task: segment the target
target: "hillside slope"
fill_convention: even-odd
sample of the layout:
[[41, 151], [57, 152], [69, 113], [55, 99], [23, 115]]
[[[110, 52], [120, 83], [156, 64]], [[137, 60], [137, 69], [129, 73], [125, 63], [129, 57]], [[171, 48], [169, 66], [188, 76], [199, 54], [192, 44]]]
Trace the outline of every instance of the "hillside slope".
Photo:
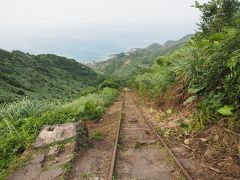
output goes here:
[[143, 49], [134, 49], [126, 53], [122, 53], [118, 54], [114, 57], [106, 61], [97, 63], [93, 65], [93, 68], [100, 72], [101, 72], [106, 76], [119, 77], [124, 79], [129, 77], [144, 70], [154, 63], [155, 59], [160, 56], [165, 55], [172, 52], [180, 47], [194, 35], [188, 35], [176, 41], [167, 41], [165, 44], [161, 45], [157, 43], [154, 43], [147, 47]]
[[12, 101], [18, 98], [26, 96], [37, 98], [67, 98], [75, 96], [79, 93], [82, 88], [89, 86], [93, 86], [100, 82], [101, 78], [98, 74], [93, 71], [88, 67], [79, 63], [72, 59], [67, 59], [67, 58], [54, 55], [46, 54], [36, 56], [25, 53], [18, 51], [9, 52], [0, 49], [0, 103]]
[[179, 141], [181, 145], [185, 144], [192, 153], [193, 157], [209, 167], [214, 167], [217, 171], [218, 178], [212, 178], [216, 179], [239, 179], [240, 175], [240, 166], [239, 162], [240, 152], [239, 136], [240, 132], [240, 37], [240, 3], [238, 0], [226, 1], [218, 1], [212, 0], [207, 3], [199, 4], [197, 1], [195, 5], [202, 13], [201, 20], [199, 24], [199, 30], [189, 43], [176, 51], [166, 56], [161, 57], [157, 61], [147, 72], [137, 75], [134, 81], [134, 85], [140, 95], [153, 101], [153, 107], [147, 107], [145, 113], [152, 114], [153, 123], [162, 135], [168, 138], [168, 142], [174, 142]]

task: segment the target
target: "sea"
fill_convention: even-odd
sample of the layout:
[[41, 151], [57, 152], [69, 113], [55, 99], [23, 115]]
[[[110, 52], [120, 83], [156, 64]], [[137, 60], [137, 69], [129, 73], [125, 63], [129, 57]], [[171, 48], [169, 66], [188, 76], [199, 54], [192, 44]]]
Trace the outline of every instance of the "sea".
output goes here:
[[[2, 37], [0, 43], [0, 48], [11, 51], [12, 50], [18, 50], [32, 54], [54, 54], [74, 59], [80, 62], [97, 62], [107, 60], [114, 55], [122, 52], [126, 52], [130, 49], [135, 48], [143, 48], [148, 46], [153, 43], [157, 43], [161, 44], [168, 40], [177, 40], [190, 33], [195, 32], [192, 26], [173, 25], [174, 27], [170, 25], [156, 25], [146, 24], [139, 26], [134, 25], [110, 27], [81, 28], [75, 28], [50, 32], [50, 33], [42, 31], [41, 33], [22, 33], [19, 35], [14, 34], [10, 36]], [[175, 26], [178, 26], [177, 31]]]

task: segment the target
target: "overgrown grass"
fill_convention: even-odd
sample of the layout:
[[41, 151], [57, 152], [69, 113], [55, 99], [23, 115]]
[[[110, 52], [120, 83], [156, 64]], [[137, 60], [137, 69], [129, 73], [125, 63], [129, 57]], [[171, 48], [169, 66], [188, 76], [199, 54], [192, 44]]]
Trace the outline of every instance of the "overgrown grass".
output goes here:
[[16, 103], [3, 105], [0, 110], [1, 113], [0, 124], [0, 179], [3, 179], [9, 172], [8, 168], [10, 163], [14, 160], [26, 149], [30, 147], [40, 130], [43, 125], [48, 124], [52, 124], [70, 122], [74, 122], [80, 120], [98, 120], [104, 112], [105, 108], [109, 106], [114, 100], [118, 93], [116, 89], [104, 88], [98, 92], [86, 95], [79, 98], [71, 102], [66, 103], [52, 102], [32, 100], [24, 99]]
[[104, 133], [102, 131], [98, 130], [95, 131], [95, 132], [90, 135], [90, 139], [95, 140], [102, 140], [104, 137]]
[[38, 116], [43, 112], [49, 110], [56, 109], [56, 107], [61, 105], [60, 101], [56, 101], [52, 102], [45, 100], [37, 100], [35, 99], [31, 100], [27, 98], [25, 98], [17, 102], [12, 103], [4, 104], [0, 107], [0, 119], [4, 119], [15, 120], [20, 118], [24, 118], [32, 116]]
[[[202, 129], [206, 124], [214, 122], [225, 117], [229, 119], [239, 119], [240, 111], [240, 49], [240, 31], [239, 24], [235, 24], [239, 21], [240, 13], [239, 9], [240, 3], [236, 4], [232, 1], [232, 7], [236, 6], [236, 10], [230, 14], [226, 22], [222, 14], [225, 4], [220, 0], [216, 12], [212, 12], [212, 21], [206, 22], [210, 27], [214, 21], [219, 22], [223, 21], [226, 24], [219, 29], [211, 29], [211, 31], [207, 33], [203, 31], [198, 33], [182, 48], [167, 56], [159, 57], [156, 62], [148, 71], [141, 75], [138, 75], [135, 79], [135, 86], [140, 93], [149, 97], [158, 102], [161, 96], [162, 98], [167, 91], [172, 91], [172, 87], [176, 89], [176, 95], [184, 92], [190, 94], [185, 100], [186, 104], [197, 99], [199, 100], [194, 116], [192, 116], [192, 120], [191, 129]], [[201, 6], [200, 10], [204, 12], [208, 10], [208, 6], [215, 6], [216, 1], [210, 1], [202, 6]], [[176, 86], [181, 83], [181, 90]], [[220, 13], [215, 16], [214, 13]], [[205, 21], [206, 17], [202, 19]], [[215, 19], [217, 17], [220, 19]]]

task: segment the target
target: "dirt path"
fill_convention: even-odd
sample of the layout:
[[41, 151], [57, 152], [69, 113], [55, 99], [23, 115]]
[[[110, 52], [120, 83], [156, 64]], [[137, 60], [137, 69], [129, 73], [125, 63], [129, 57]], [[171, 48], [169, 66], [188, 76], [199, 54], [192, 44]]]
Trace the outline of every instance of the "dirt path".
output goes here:
[[[225, 137], [227, 139], [226, 135], [221, 130], [219, 125], [215, 126], [203, 132], [194, 135], [192, 140], [190, 135], [188, 138], [191, 143], [187, 144], [183, 141], [188, 137], [182, 135], [181, 132], [175, 131], [173, 130], [177, 130], [177, 120], [186, 117], [184, 116], [185, 112], [179, 111], [176, 113], [160, 118], [159, 114], [163, 114], [162, 107], [158, 107], [148, 101], [145, 103], [143, 99], [139, 97], [136, 93], [132, 93], [134, 100], [142, 110], [144, 114], [154, 127], [160, 131], [161, 136], [164, 136], [164, 140], [175, 156], [184, 168], [190, 175], [192, 179], [205, 180], [216, 180], [214, 179], [223, 180], [231, 180], [240, 179], [239, 173], [240, 175], [239, 167], [229, 155], [227, 151], [223, 152], [218, 157], [213, 153], [208, 152], [218, 152], [216, 150], [220, 149], [218, 145], [221, 145], [221, 149]], [[222, 136], [223, 141], [219, 139], [219, 141], [214, 140], [213, 135]], [[229, 167], [223, 170], [219, 170], [218, 164]], [[234, 137], [228, 138], [232, 140], [228, 143], [230, 144], [235, 138], [236, 143], [238, 140]], [[206, 158], [210, 155], [210, 160], [206, 163]], [[202, 156], [199, 152], [203, 151]], [[213, 151], [215, 147], [217, 149]], [[221, 161], [219, 163], [219, 158]]]
[[179, 170], [164, 147], [160, 144], [155, 136], [151, 131], [151, 130], [144, 120], [141, 114], [135, 105], [133, 100], [127, 91], [125, 94], [125, 99], [124, 114], [121, 126], [120, 135], [120, 141], [118, 147], [117, 158], [115, 166], [115, 178], [125, 180], [133, 179], [150, 180], [159, 180], [178, 179], [182, 176], [179, 172]]
[[[159, 141], [148, 125], [145, 121], [144, 118], [133, 100], [129, 92], [125, 91], [112, 106], [108, 109], [101, 122], [97, 123], [92, 122], [88, 123], [89, 132], [91, 138], [90, 147], [81, 150], [77, 155], [78, 158], [74, 162], [72, 170], [68, 179], [73, 180], [83, 179], [88, 180], [107, 180], [109, 174], [113, 153], [114, 145], [117, 135], [118, 124], [122, 106], [122, 99], [124, 99], [123, 113], [117, 150], [117, 154], [114, 169], [114, 175], [113, 179], [126, 180], [136, 179], [139, 180], [165, 180], [184, 179], [184, 176], [181, 174], [179, 169], [163, 145]], [[101, 132], [102, 136], [100, 139], [96, 138], [96, 132]]]
[[84, 180], [91, 179], [97, 180], [100, 179], [107, 179], [110, 167], [112, 156], [113, 149], [117, 131], [119, 116], [121, 109], [122, 99], [121, 95], [112, 106], [108, 109], [103, 118], [99, 123], [89, 122], [87, 126], [88, 126], [90, 137], [90, 145], [87, 149], [83, 149], [77, 154], [78, 158], [75, 160], [72, 171], [68, 179], [75, 180], [86, 179]]

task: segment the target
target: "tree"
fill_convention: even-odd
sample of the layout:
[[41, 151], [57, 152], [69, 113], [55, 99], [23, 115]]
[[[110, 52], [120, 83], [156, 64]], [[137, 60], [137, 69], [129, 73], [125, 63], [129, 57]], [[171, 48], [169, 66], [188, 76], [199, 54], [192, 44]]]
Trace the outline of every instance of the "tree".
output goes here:
[[199, 28], [204, 34], [208, 35], [214, 33], [222, 32], [223, 28], [226, 26], [230, 26], [230, 25], [235, 14], [239, 11], [240, 7], [240, 3], [239, 0], [212, 0], [207, 3], [201, 4], [200, 3], [196, 1], [195, 3], [195, 7], [199, 9], [202, 13], [201, 20], [202, 20], [199, 25], [198, 23]]

